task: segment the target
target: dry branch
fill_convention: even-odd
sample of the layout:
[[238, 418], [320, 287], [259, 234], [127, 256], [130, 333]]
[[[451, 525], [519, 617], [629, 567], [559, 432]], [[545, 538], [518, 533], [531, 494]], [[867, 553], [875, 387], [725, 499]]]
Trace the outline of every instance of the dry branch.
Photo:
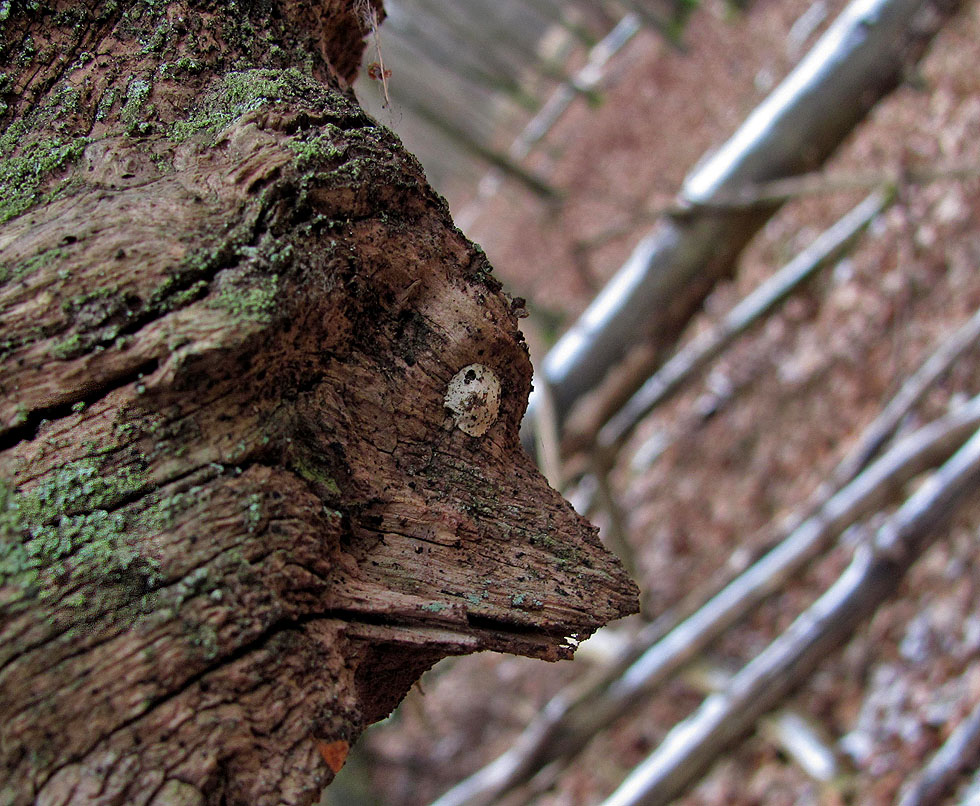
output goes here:
[[948, 522], [957, 508], [972, 494], [980, 477], [980, 432], [976, 433], [960, 450], [928, 479], [882, 526], [869, 544], [859, 546], [845, 574], [778, 638], [734, 677], [725, 691], [709, 697], [693, 715], [673, 728], [654, 753], [638, 766], [602, 806], [659, 806], [673, 800], [687, 790], [730, 743], [752, 729], [758, 719], [788, 696], [831, 653], [850, 638], [854, 632], [894, 592], [906, 572]]
[[[824, 161], [877, 101], [892, 89], [915, 63], [934, 34], [960, 5], [954, 0], [854, 0], [797, 67], [714, 156], [687, 178], [682, 196], [695, 207], [689, 215], [665, 219], [637, 245], [629, 260], [552, 350], [539, 369], [551, 381], [559, 417], [565, 423], [574, 407], [634, 346], [645, 345], [655, 353], [669, 347], [719, 279], [730, 273], [739, 252], [779, 205], [739, 212], [699, 212], [698, 205], [709, 205], [715, 196], [770, 180], [808, 172]], [[603, 422], [637, 389], [633, 380], [616, 389], [595, 419]], [[597, 428], [591, 422], [580, 433], [567, 436], [566, 450], [576, 451]], [[526, 418], [524, 442], [529, 445], [534, 418]], [[532, 395], [530, 411], [537, 405]]]
[[816, 172], [733, 188], [731, 192], [719, 192], [708, 201], [693, 203], [682, 198], [679, 204], [664, 211], [669, 214], [682, 215], [690, 213], [693, 208], [722, 212], [767, 206], [805, 197], [853, 191], [878, 191], [892, 196], [906, 186], [926, 184], [940, 181], [976, 179], [980, 172], [980, 165], [949, 165], [869, 173], [850, 173], [843, 175], [832, 173]]
[[831, 227], [823, 232], [811, 245], [735, 306], [718, 326], [679, 351], [656, 372], [605, 425], [599, 432], [596, 449], [604, 465], [611, 465], [616, 453], [642, 418], [677, 393], [739, 336], [772, 311], [818, 271], [838, 258], [872, 221], [890, 203], [890, 194], [875, 191]]
[[980, 761], [980, 704], [978, 704], [959, 726], [955, 729], [921, 772], [909, 781], [898, 802], [898, 806], [935, 806], [954, 784], [958, 776], [968, 770], [975, 769]]
[[[980, 166], [972, 165], [949, 166], [920, 168], [902, 171], [882, 171], [857, 175], [850, 173], [843, 175], [821, 171], [760, 183], [745, 185], [727, 194], [717, 194], [709, 203], [703, 202], [696, 205], [697, 212], [735, 212], [757, 207], [766, 207], [809, 196], [845, 193], [855, 191], [877, 191], [889, 194], [901, 193], [902, 189], [909, 185], [955, 180], [970, 180], [980, 176]], [[650, 224], [665, 216], [682, 217], [691, 213], [695, 205], [682, 199], [661, 207], [635, 212], [627, 223], [611, 227], [591, 237], [577, 241], [574, 247], [579, 256], [630, 234], [641, 224]]]

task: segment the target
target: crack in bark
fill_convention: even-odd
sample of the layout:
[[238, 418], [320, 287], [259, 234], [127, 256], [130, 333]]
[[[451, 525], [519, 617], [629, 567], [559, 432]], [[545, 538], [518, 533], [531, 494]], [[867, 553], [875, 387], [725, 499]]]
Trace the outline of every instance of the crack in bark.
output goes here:
[[45, 777], [40, 789], [59, 772], [70, 765], [83, 762], [85, 758], [95, 752], [101, 744], [111, 745], [111, 740], [122, 732], [130, 729], [151, 715], [153, 711], [170, 701], [179, 697], [196, 685], [208, 675], [234, 663], [261, 649], [263, 645], [289, 626], [288, 620], [283, 619], [272, 623], [254, 639], [188, 677], [181, 685], [150, 700], [143, 711], [117, 725], [105, 734], [96, 738], [86, 749], [74, 753], [65, 761], [56, 767], [50, 768], [50, 774]]
[[[86, 758], [98, 751], [100, 745], [111, 746], [113, 738], [147, 720], [158, 709], [183, 695], [210, 675], [231, 666], [264, 649], [270, 641], [282, 634], [301, 630], [306, 625], [321, 621], [341, 621], [349, 624], [411, 629], [419, 625], [411, 620], [399, 620], [380, 617], [375, 618], [349, 610], [338, 609], [294, 617], [283, 617], [273, 622], [251, 640], [193, 674], [177, 687], [152, 699], [140, 713], [118, 724], [108, 733], [95, 739], [85, 748], [74, 753], [57, 766], [52, 767], [39, 786], [39, 791], [62, 770], [74, 764], [83, 764]], [[513, 625], [486, 618], [480, 624], [472, 627], [473, 637], [499, 643], [500, 632], [522, 638], [536, 639], [535, 643], [551, 644], [555, 637], [560, 637], [560, 633], [515, 629]], [[432, 624], [438, 629], [459, 632], [462, 625], [458, 623], [444, 625]], [[272, 729], [289, 721], [293, 708], [274, 724]], [[219, 707], [218, 703], [195, 712], [196, 716]], [[130, 756], [121, 752], [113, 763], [113, 767]], [[105, 773], [102, 779], [107, 782], [112, 775]], [[256, 681], [256, 687], [263, 685], [265, 681]], [[202, 738], [201, 745], [207, 745], [207, 741]], [[189, 748], [188, 757], [194, 752]], [[235, 692], [240, 697], [243, 692]]]
[[95, 403], [117, 390], [135, 382], [155, 371], [159, 365], [159, 359], [150, 359], [123, 373], [105, 378], [101, 384], [90, 390], [79, 389], [78, 394], [58, 404], [35, 410], [26, 415], [26, 419], [22, 424], [4, 430], [0, 425], [0, 453], [10, 450], [25, 441], [33, 441], [38, 438], [38, 433], [42, 423], [58, 420], [70, 416], [73, 412], [72, 408], [80, 403], [87, 407]]

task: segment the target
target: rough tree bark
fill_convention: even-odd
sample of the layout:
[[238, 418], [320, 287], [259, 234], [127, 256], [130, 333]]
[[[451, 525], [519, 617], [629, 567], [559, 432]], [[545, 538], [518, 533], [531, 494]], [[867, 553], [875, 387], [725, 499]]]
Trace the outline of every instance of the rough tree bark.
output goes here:
[[0, 804], [297, 804], [313, 802], [365, 725], [387, 714], [424, 669], [443, 656], [490, 648], [552, 659], [570, 655], [578, 638], [636, 607], [636, 591], [587, 526], [543, 480], [519, 447], [518, 428], [529, 390], [530, 366], [514, 314], [479, 249], [462, 238], [414, 159], [356, 106], [346, 89], [360, 59], [364, 29], [354, 0], [0, 3], [0, 630]]

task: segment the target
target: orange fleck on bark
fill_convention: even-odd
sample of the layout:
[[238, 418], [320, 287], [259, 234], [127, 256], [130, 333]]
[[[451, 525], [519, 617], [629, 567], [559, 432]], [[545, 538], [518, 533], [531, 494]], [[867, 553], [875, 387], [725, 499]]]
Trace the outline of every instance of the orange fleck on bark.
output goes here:
[[343, 767], [349, 752], [350, 746], [348, 742], [343, 740], [329, 742], [317, 741], [318, 749], [325, 762], [336, 775]]

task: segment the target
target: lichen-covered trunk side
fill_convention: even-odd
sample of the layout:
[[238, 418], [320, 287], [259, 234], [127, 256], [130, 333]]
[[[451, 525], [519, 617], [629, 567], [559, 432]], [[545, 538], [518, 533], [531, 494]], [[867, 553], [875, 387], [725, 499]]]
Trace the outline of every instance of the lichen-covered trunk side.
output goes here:
[[511, 307], [480, 250], [460, 235], [414, 158], [356, 105], [348, 89], [363, 47], [364, 7], [354, 2], [186, 2], [8, 4], [0, 19], [0, 480], [0, 803], [302, 804], [314, 801], [364, 726], [390, 712], [421, 672], [443, 656], [490, 648], [552, 659], [569, 656], [578, 640], [636, 607], [636, 590], [587, 525], [547, 485], [520, 448], [517, 431], [529, 392], [530, 365]]

